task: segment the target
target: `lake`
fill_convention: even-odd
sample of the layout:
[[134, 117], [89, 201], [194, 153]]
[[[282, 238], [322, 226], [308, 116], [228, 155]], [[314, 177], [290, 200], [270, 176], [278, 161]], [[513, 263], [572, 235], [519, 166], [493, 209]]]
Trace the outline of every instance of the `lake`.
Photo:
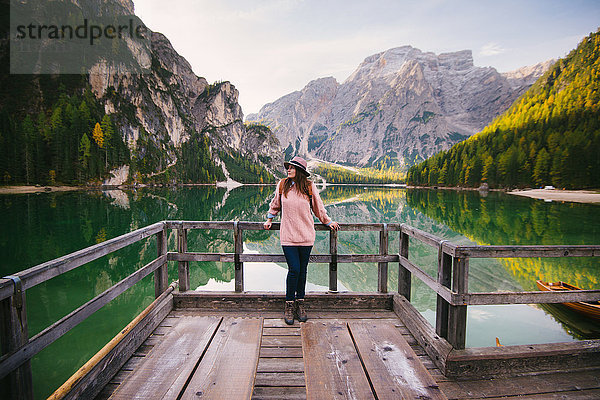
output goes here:
[[[161, 220], [231, 220], [264, 221], [274, 186], [245, 186], [229, 191], [211, 186], [192, 187], [143, 189], [127, 191], [42, 193], [0, 196], [0, 211], [3, 217], [0, 239], [1, 254], [0, 273], [5, 276]], [[352, 186], [328, 186], [321, 194], [331, 217], [341, 223], [405, 223], [456, 243], [505, 245], [600, 244], [600, 205], [548, 202], [493, 192], [484, 197], [475, 191], [429, 190]], [[32, 361], [36, 399], [47, 397], [154, 299], [154, 283], [149, 276], [36, 356]], [[151, 237], [26, 291], [30, 337], [34, 335], [156, 257], [156, 241]], [[467, 347], [494, 346], [496, 336], [503, 345], [561, 342], [600, 337], [600, 327], [559, 306], [502, 305], [498, 306], [471, 306], [468, 310]], [[469, 290], [476, 292], [536, 290], [535, 279], [566, 281], [584, 289], [600, 288], [600, 260], [589, 258], [562, 259], [472, 259], [470, 263]], [[190, 287], [206, 290], [234, 290], [233, 263], [190, 263]], [[245, 289], [283, 291], [286, 272], [285, 264], [249, 263], [245, 265]], [[377, 264], [339, 264], [337, 289], [353, 291], [377, 291]], [[194, 231], [188, 234], [188, 251], [233, 252], [233, 239], [230, 231]], [[378, 232], [339, 232], [338, 253], [378, 253]], [[281, 253], [278, 232], [244, 232], [245, 252]], [[412, 302], [431, 323], [435, 321], [436, 294], [418, 280], [413, 279]], [[437, 250], [410, 240], [410, 259], [433, 275], [437, 269]], [[328, 265], [313, 264], [309, 267], [307, 290], [326, 291], [328, 284]], [[328, 253], [328, 232], [318, 232], [313, 254]], [[391, 290], [397, 286], [397, 264], [391, 263], [388, 286]], [[169, 265], [169, 281], [177, 280], [177, 266], [172, 261]], [[390, 252], [398, 252], [398, 236], [390, 234]], [[176, 249], [176, 232], [169, 232], [168, 249]]]

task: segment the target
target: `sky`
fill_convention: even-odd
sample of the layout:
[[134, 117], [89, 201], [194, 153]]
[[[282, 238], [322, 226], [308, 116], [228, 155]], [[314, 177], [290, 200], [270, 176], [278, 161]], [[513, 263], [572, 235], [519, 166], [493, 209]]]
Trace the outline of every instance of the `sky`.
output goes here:
[[594, 0], [379, 0], [134, 0], [135, 12], [150, 29], [165, 35], [178, 53], [188, 60], [195, 74], [206, 78], [208, 82], [231, 81], [239, 91], [239, 102], [245, 115], [258, 112], [262, 106], [296, 90], [301, 90], [310, 80], [332, 76], [342, 83], [366, 57], [396, 47], [410, 45], [425, 52], [443, 53], [472, 49], [475, 66], [491, 66], [502, 72], [565, 56], [587, 35], [600, 27], [600, 1]]

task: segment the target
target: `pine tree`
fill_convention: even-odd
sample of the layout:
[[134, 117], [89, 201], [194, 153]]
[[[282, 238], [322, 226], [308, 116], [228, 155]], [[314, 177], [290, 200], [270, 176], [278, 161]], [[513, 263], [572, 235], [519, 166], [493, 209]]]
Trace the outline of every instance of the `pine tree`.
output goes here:
[[105, 159], [105, 166], [108, 170], [109, 162], [109, 153], [111, 153], [110, 159], [111, 165], [115, 162], [114, 157], [114, 147], [113, 141], [114, 131], [111, 120], [110, 116], [105, 114], [102, 119], [100, 126], [102, 131], [104, 135]]
[[24, 120], [22, 126], [22, 131], [24, 136], [25, 144], [24, 148], [25, 156], [25, 180], [28, 185], [33, 182], [34, 175], [35, 141], [35, 127], [31, 118], [28, 114]]
[[92, 137], [100, 149], [104, 147], [104, 135], [102, 131], [101, 127], [99, 123], [96, 123], [92, 133]]
[[537, 186], [541, 186], [545, 183], [549, 182], [549, 177], [550, 157], [548, 153], [545, 148], [542, 148], [537, 156], [533, 173], [533, 179]]
[[489, 155], [488, 154], [484, 161], [482, 175], [482, 181], [487, 182], [488, 182], [488, 184], [492, 183], [493, 178], [494, 166], [494, 162], [493, 158]]
[[79, 151], [80, 155], [80, 160], [83, 171], [86, 172], [88, 171], [90, 156], [91, 158], [91, 142], [88, 137], [89, 136], [84, 132], [80, 141]]

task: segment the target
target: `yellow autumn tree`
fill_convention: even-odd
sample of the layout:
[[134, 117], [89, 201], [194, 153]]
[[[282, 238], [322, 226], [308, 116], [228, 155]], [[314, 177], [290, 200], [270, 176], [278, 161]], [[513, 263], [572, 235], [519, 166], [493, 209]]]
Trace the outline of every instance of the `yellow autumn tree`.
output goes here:
[[103, 148], [104, 142], [104, 135], [102, 131], [102, 129], [99, 123], [96, 123], [95, 127], [94, 127], [92, 135], [94, 140], [100, 148]]

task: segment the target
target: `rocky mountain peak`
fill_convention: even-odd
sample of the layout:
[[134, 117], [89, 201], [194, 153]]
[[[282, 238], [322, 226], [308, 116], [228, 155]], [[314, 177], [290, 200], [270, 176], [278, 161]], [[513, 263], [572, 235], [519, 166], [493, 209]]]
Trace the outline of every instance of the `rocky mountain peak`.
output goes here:
[[438, 56], [431, 52], [424, 52], [411, 46], [404, 46], [393, 48], [383, 52], [375, 54], [366, 58], [344, 83], [353, 81], [370, 80], [378, 78], [394, 78], [407, 62], [415, 62], [421, 65], [425, 69], [430, 71], [449, 70], [464, 71], [474, 67], [472, 54], [472, 50], [466, 50], [449, 53], [443, 53]]
[[113, 0], [116, 2], [126, 11], [126, 13], [133, 15], [134, 13], [134, 4], [132, 0]]
[[471, 50], [439, 54], [424, 52], [411, 46], [401, 46], [366, 57], [353, 73], [340, 85], [332, 77], [312, 81], [302, 90], [288, 95], [263, 107], [258, 114], [248, 115], [248, 120], [259, 120], [275, 129], [276, 136], [289, 154], [296, 153], [312, 156], [328, 161], [364, 166], [375, 165], [385, 157], [402, 166], [408, 166], [449, 147], [481, 130], [497, 116], [508, 108], [517, 97], [533, 83], [532, 79], [550, 64], [504, 76], [494, 69], [474, 66]]
[[[206, 79], [195, 74], [189, 62], [176, 51], [167, 37], [158, 32], [151, 32], [151, 67], [149, 73], [141, 75], [128, 75], [105, 69], [100, 65], [95, 66], [89, 75], [89, 80], [96, 97], [104, 103], [106, 113], [115, 113], [122, 109], [132, 110], [127, 116], [118, 121], [122, 135], [130, 146], [136, 147], [141, 134], [149, 134], [149, 146], [158, 146], [164, 159], [159, 164], [160, 169], [175, 163], [182, 145], [205, 134], [209, 137], [211, 149], [215, 150], [211, 155], [213, 163], [221, 163], [216, 152], [223, 150], [250, 156], [258, 162], [257, 155], [264, 155], [261, 150], [247, 144], [242, 110], [238, 102], [239, 93], [233, 84], [227, 81], [209, 84]], [[111, 0], [116, 4], [133, 13], [133, 3], [129, 0]]]
[[460, 71], [468, 70], [474, 67], [473, 61], [472, 50], [464, 50], [456, 52], [448, 53], [442, 53], [437, 57], [439, 62], [440, 67]]
[[395, 48], [369, 56], [361, 63], [357, 69], [344, 83], [365, 78], [383, 77], [396, 73], [403, 65], [407, 61], [411, 59], [415, 59], [421, 55], [421, 51], [410, 46], [405, 46], [401, 47]]
[[[45, 126], [47, 117], [51, 115], [61, 133], [50, 138], [50, 144], [34, 154], [27, 149], [18, 149], [16, 139], [14, 150], [30, 160], [25, 169], [18, 159], [10, 167], [10, 175], [15, 182], [46, 182], [49, 171], [54, 171], [51, 179], [63, 183], [84, 183], [105, 180], [114, 186], [126, 181], [135, 182], [173, 183], [177, 182], [206, 183], [236, 175], [236, 179], [265, 182], [272, 181], [269, 171], [280, 170], [281, 154], [273, 155], [269, 150], [278, 147], [279, 143], [268, 128], [255, 124], [246, 129], [238, 99], [238, 90], [229, 82], [209, 82], [194, 73], [189, 62], [177, 52], [163, 34], [145, 29], [142, 44], [125, 35], [112, 43], [108, 51], [101, 51], [86, 58], [87, 64], [76, 65], [76, 73], [54, 74], [24, 74], [17, 79], [7, 73], [0, 80], [0, 109], [16, 121], [5, 125], [18, 126], [25, 120], [33, 119], [41, 126]], [[136, 27], [144, 23], [134, 16], [133, 0], [68, 0], [64, 2], [17, 2], [32, 9], [21, 10], [43, 16], [53, 11], [64, 14], [72, 24], [86, 23], [94, 18], [108, 18], [112, 25], [122, 17]], [[47, 57], [51, 52], [42, 47], [37, 58], [45, 65], [55, 65], [58, 72], [64, 66]], [[0, 41], [0, 56], [8, 60], [9, 50], [8, 41]], [[9, 135], [20, 140], [20, 133], [14, 128]], [[41, 129], [36, 131], [37, 139], [44, 140]], [[2, 2], [4, 12], [8, 12], [9, 2]], [[61, 152], [59, 157], [50, 152], [59, 148]], [[119, 52], [126, 57], [112, 57]]]
[[511, 86], [516, 89], [520, 87], [526, 86], [530, 86], [550, 68], [557, 60], [552, 59], [544, 62], [538, 63], [534, 65], [522, 67], [516, 70], [503, 73], [501, 74], [506, 77]]
[[332, 77], [326, 77], [314, 80], [308, 83], [301, 91], [304, 96], [317, 96], [317, 97], [325, 95], [326, 96], [331, 90], [335, 90], [339, 85], [336, 79]]

